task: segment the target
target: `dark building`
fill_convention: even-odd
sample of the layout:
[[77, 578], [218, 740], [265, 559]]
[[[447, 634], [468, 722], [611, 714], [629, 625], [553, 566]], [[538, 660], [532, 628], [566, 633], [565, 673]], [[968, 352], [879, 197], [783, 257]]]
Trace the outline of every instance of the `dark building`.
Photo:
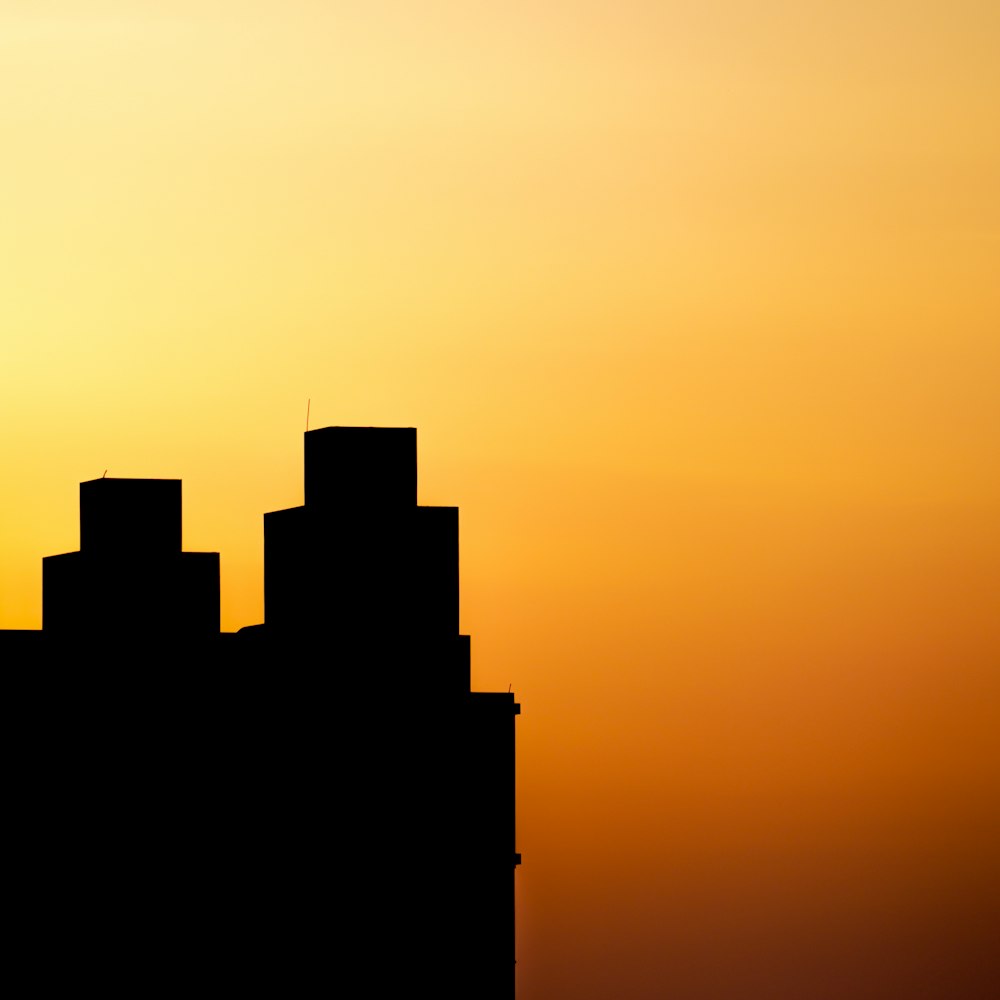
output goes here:
[[80, 483], [80, 551], [47, 557], [43, 561], [43, 630], [48, 634], [64, 636], [113, 633], [140, 636], [162, 630], [176, 635], [210, 637], [219, 633], [219, 553], [184, 553], [181, 548], [181, 484], [180, 480], [101, 479]]
[[265, 514], [265, 622], [233, 633], [219, 633], [219, 554], [182, 552], [180, 481], [102, 479], [80, 484], [81, 551], [44, 559], [43, 630], [0, 633], [6, 727], [16, 751], [8, 811], [13, 838], [5, 863], [14, 950], [41, 990], [77, 982], [118, 996], [156, 989], [246, 989], [283, 994], [343, 989], [345, 995], [509, 999], [514, 996], [514, 719], [519, 710], [511, 694], [471, 692], [469, 636], [459, 635], [458, 511], [416, 504], [416, 433], [414, 429], [330, 427], [306, 433], [304, 506]]

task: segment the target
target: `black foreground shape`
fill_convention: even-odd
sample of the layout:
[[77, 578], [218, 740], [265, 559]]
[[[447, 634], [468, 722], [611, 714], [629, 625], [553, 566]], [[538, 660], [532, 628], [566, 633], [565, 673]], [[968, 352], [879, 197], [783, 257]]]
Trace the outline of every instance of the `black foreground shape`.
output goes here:
[[80, 484], [81, 550], [43, 560], [43, 630], [0, 632], [6, 749], [4, 901], [9, 976], [29, 997], [71, 987], [96, 989], [103, 996], [188, 995], [249, 990], [262, 996], [429, 997], [486, 1000], [514, 997], [514, 718], [520, 712], [512, 694], [471, 692], [469, 636], [459, 635], [458, 510], [416, 504], [416, 431], [411, 428], [328, 427], [305, 434], [305, 505], [265, 514], [265, 622], [233, 633], [219, 633], [219, 554], [181, 551], [181, 481], [104, 478]]

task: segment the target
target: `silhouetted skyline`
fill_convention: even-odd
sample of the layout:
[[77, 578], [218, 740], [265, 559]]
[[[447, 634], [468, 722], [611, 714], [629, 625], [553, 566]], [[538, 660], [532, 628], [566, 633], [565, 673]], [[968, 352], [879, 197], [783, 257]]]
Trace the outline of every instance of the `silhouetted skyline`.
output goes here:
[[42, 630], [0, 632], [0, 643], [19, 714], [12, 727], [25, 751], [15, 778], [12, 889], [16, 950], [45, 985], [92, 984], [113, 995], [134, 995], [150, 988], [265, 988], [274, 995], [338, 986], [372, 995], [511, 999], [514, 994], [515, 755], [513, 694], [471, 692], [469, 636], [458, 633], [458, 508], [418, 506], [415, 428], [326, 427], [305, 434], [305, 504], [265, 514], [265, 619], [231, 634], [219, 632], [219, 554], [181, 551], [181, 480], [101, 478], [80, 484], [80, 551], [45, 557]]
[[[490, 3], [26, 0], [0, 3], [0, 207], [0, 628], [34, 630], [23, 642], [42, 645], [42, 557], [77, 549], [77, 484], [102, 475], [184, 479], [184, 549], [220, 553], [222, 630], [265, 622], [262, 513], [302, 505], [301, 432], [311, 396], [310, 426], [376, 424], [419, 427], [421, 503], [461, 507], [461, 631], [472, 635], [472, 689], [517, 693], [527, 712], [517, 724], [517, 1000], [995, 1000], [1000, 994], [1000, 156], [1000, 3], [981, 0], [827, 3], [656, 0]], [[109, 644], [91, 643], [84, 655], [106, 662]]]

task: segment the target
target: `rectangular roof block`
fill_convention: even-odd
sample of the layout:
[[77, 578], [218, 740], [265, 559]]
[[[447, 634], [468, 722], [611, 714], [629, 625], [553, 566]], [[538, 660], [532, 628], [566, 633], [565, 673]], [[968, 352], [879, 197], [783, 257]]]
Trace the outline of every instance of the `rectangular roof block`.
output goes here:
[[417, 502], [417, 454], [416, 428], [348, 427], [327, 427], [305, 433], [305, 506], [310, 507], [331, 507], [376, 508], [415, 506]]
[[82, 552], [107, 552], [137, 549], [160, 552], [180, 552], [182, 537], [181, 480], [102, 478], [80, 483], [80, 547]]

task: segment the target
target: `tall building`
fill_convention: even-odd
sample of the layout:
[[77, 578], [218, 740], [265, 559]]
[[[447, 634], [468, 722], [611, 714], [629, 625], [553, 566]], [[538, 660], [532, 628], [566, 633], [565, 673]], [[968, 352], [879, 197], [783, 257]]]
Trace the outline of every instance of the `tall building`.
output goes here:
[[345, 994], [510, 1000], [514, 995], [514, 719], [520, 710], [512, 694], [471, 692], [469, 637], [459, 633], [458, 510], [418, 505], [415, 429], [330, 427], [305, 433], [305, 504], [265, 515], [265, 621], [232, 634], [219, 633], [219, 555], [182, 552], [180, 481], [103, 479], [80, 484], [81, 551], [44, 559], [43, 630], [0, 633], [6, 700], [15, 718], [14, 839], [6, 862], [19, 951], [41, 985], [94, 984], [116, 996], [164, 985], [176, 989], [250, 988], [283, 993], [343, 988]]

